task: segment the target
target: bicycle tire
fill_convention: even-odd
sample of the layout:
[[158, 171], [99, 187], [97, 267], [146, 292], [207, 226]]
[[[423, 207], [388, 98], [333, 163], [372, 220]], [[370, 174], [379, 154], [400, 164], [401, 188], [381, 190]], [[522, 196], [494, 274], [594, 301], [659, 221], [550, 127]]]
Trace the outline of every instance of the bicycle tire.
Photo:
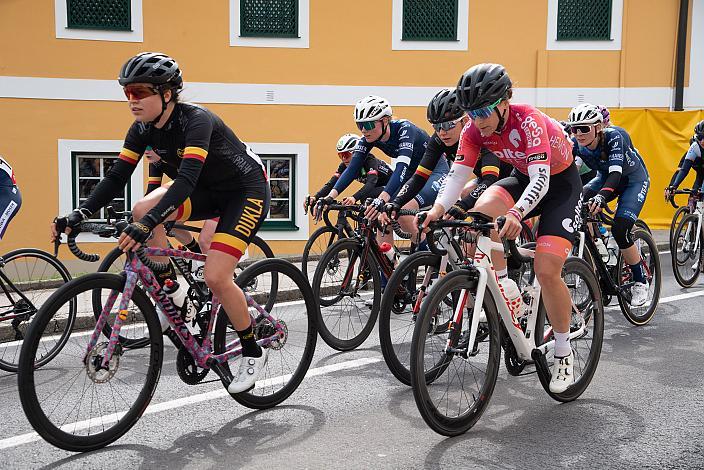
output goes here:
[[322, 255], [336, 240], [339, 231], [336, 228], [327, 226], [323, 226], [314, 231], [313, 233], [306, 243], [302, 254], [301, 267], [302, 272], [308, 281], [310, 282], [313, 276], [309, 274], [309, 262], [314, 262], [311, 258], [311, 253], [316, 243], [320, 243], [318, 239], [328, 233], [329, 237], [324, 245], [325, 249], [318, 254], [319, 256], [318, 261], [322, 256]]
[[[362, 316], [357, 315], [362, 321], [358, 332], [352, 327], [353, 336], [341, 337], [344, 313], [340, 313], [339, 319], [331, 330], [323, 317], [329, 312], [333, 312], [332, 308], [323, 312], [323, 307], [327, 308], [335, 306], [347, 299], [347, 294], [336, 294], [333, 300], [324, 299], [321, 290], [324, 275], [330, 266], [339, 261], [339, 253], [347, 251], [348, 270], [355, 265], [361, 256], [362, 252], [362, 244], [359, 240], [347, 238], [339, 240], [328, 249], [320, 260], [316, 269], [312, 285], [312, 290], [321, 307], [316, 313], [320, 316], [316, 320], [319, 334], [326, 344], [337, 351], [347, 351], [355, 349], [365, 341], [371, 332], [378, 316], [381, 300], [380, 271], [371, 253], [366, 259], [360, 260], [359, 268], [350, 273], [353, 277], [350, 281], [351, 285], [361, 276], [370, 275], [373, 285], [373, 303], [365, 322]], [[355, 291], [349, 298], [361, 297]], [[347, 321], [347, 331], [349, 334], [351, 321]], [[334, 326], [339, 326], [337, 335], [333, 332]], [[332, 290], [337, 290], [337, 286], [330, 286]], [[355, 303], [351, 308], [357, 307]]]
[[[415, 402], [421, 415], [430, 428], [439, 434], [446, 436], [454, 436], [464, 433], [476, 423], [488, 406], [495, 387], [500, 366], [501, 351], [500, 336], [500, 322], [497, 311], [489, 291], [485, 292], [483, 307], [487, 319], [488, 331], [482, 342], [476, 344], [477, 351], [480, 345], [488, 344], [488, 351], [485, 377], [479, 390], [472, 392], [471, 397], [474, 401], [466, 412], [454, 417], [448, 416], [435, 405], [431, 396], [430, 387], [439, 386], [440, 377], [428, 381], [428, 373], [432, 370], [440, 371], [439, 360], [431, 360], [432, 364], [430, 370], [425, 370], [426, 344], [429, 330], [434, 313], [448, 295], [458, 289], [466, 289], [476, 295], [477, 281], [470, 278], [466, 270], [458, 270], [449, 274], [439, 281], [423, 303], [413, 334], [410, 368], [411, 372], [411, 383]], [[465, 363], [454, 367], [442, 363], [442, 373], [455, 371], [478, 355], [474, 353], [467, 360], [459, 358]], [[467, 323], [471, 315], [464, 314], [462, 324]], [[440, 400], [442, 402], [452, 394], [445, 392]], [[450, 340], [455, 346], [458, 339], [455, 337]], [[469, 404], [469, 396], [464, 401]]]
[[[53, 423], [45, 412], [39, 399], [35, 383], [35, 374], [40, 374], [43, 368], [35, 368], [33, 359], [47, 325], [63, 304], [79, 295], [99, 289], [123, 292], [126, 276], [106, 273], [92, 273], [70, 281], [53, 293], [39, 312], [32, 323], [22, 348], [18, 373], [18, 385], [22, 407], [30, 423], [39, 435], [53, 445], [62, 449], [75, 452], [84, 452], [99, 449], [117, 440], [134, 426], [146, 409], [153, 396], [160, 374], [163, 357], [163, 345], [161, 331], [154, 307], [145, 293], [136, 285], [131, 299], [144, 313], [144, 319], [148, 326], [150, 344], [149, 349], [148, 371], [144, 375], [145, 382], [134, 403], [121, 418], [117, 412], [114, 425], [105, 430], [103, 421], [103, 432], [79, 436], [69, 433]], [[70, 355], [70, 361], [79, 361], [78, 368], [79, 372], [85, 369], [83, 358]], [[92, 381], [86, 374], [84, 383]], [[145, 349], [132, 350], [144, 353]], [[89, 420], [89, 427], [93, 419], [92, 415]], [[46, 385], [40, 379], [39, 384]]]
[[[1, 268], [12, 284], [7, 287], [10, 293], [5, 295], [10, 305], [23, 305], [24, 301], [21, 297], [16, 299], [10, 297], [15, 293], [14, 289], [20, 290], [30, 302], [28, 307], [29, 313], [27, 318], [14, 326], [18, 331], [24, 327], [24, 332], [15, 332], [15, 338], [10, 337], [12, 331], [8, 329], [3, 333], [4, 328], [0, 328], [0, 369], [12, 373], [17, 372], [18, 362], [22, 339], [16, 338], [17, 334], [25, 335], [31, 320], [42, 306], [38, 303], [43, 295], [41, 291], [57, 287], [71, 280], [71, 276], [66, 267], [55, 257], [51, 254], [42, 250], [31, 248], [24, 248], [11, 251], [2, 256], [5, 265]], [[34, 280], [34, 269], [37, 265], [35, 261], [30, 275], [30, 262], [25, 262], [26, 269], [17, 269], [14, 274], [9, 267], [10, 263], [21, 258], [36, 258], [45, 262], [55, 269], [55, 274], [46, 277], [46, 268], [42, 273], [41, 279]], [[56, 347], [48, 351], [44, 355], [35, 365], [39, 367], [50, 361], [62, 346], [62, 341], [58, 341]], [[77, 309], [75, 303], [71, 307], [66, 325], [69, 327], [63, 332], [66, 334], [75, 319]], [[19, 288], [11, 281], [14, 276]], [[4, 325], [6, 321], [0, 321], [0, 326]], [[36, 296], [30, 295], [36, 291]], [[25, 272], [28, 279], [24, 278]]]
[[[641, 239], [647, 246], [650, 257], [647, 267], [650, 275], [649, 286], [653, 293], [651, 302], [647, 309], [641, 314], [636, 313], [626, 297], [622, 295], [617, 296], [621, 310], [625, 318], [632, 324], [636, 326], [641, 326], [646, 324], [651, 321], [656, 311], [659, 301], [662, 278], [662, 273], [657, 246], [653, 238], [647, 231], [641, 230], [636, 230], [632, 232], [632, 237], [636, 246]], [[625, 261], [621, 252], [619, 252], [618, 262], [617, 277], [620, 286], [627, 274], [626, 269]], [[635, 307], [641, 309], [644, 307]]]
[[[704, 250], [702, 246], [704, 242], [704, 227], [701, 234], [695, 234], [698, 223], [698, 214], [691, 214], [684, 217], [679, 224], [675, 232], [671, 248], [671, 258], [674, 277], [681, 287], [688, 288], [695, 284], [701, 272], [702, 261], [704, 258]], [[680, 267], [683, 267], [692, 262], [696, 262], [696, 266], [692, 274], [688, 276], [680, 272]], [[699, 242], [698, 253], [691, 253], [691, 246], [695, 244], [698, 236]], [[682, 234], [688, 226], [693, 228], [687, 236]], [[678, 246], [681, 239], [683, 242], [683, 247]], [[684, 240], [686, 236], [690, 238], [689, 240]], [[682, 255], [686, 255], [683, 259]]]
[[[545, 387], [546, 392], [555, 400], [561, 402], [567, 402], [575, 400], [584, 392], [590, 383], [597, 368], [599, 362], [603, 341], [604, 317], [604, 311], [601, 299], [601, 289], [594, 273], [589, 265], [582, 259], [570, 256], [565, 261], [562, 272], [562, 278], [567, 279], [568, 289], [572, 287], [569, 283], [569, 277], [571, 273], [575, 274], [585, 281], [587, 296], [593, 299], [591, 304], [583, 306], [587, 313], [582, 315], [586, 322], [594, 325], [591, 344], [586, 360], [580, 361], [581, 354], [575, 352], [575, 344], [585, 337], [571, 339], [571, 346], [575, 355], [575, 372], [577, 367], [581, 367], [582, 371], [575, 383], [565, 391], [558, 394], [551, 392]], [[549, 321], [544, 304], [541, 298], [536, 321], [535, 345], [539, 346], [552, 339], [551, 327], [547, 327]], [[578, 326], [573, 323], [578, 319], [573, 318], [570, 327], [571, 331]], [[574, 304], [580, 304], [572, 299]], [[546, 330], [550, 333], [545, 334]]]
[[[272, 272], [270, 280], [270, 293], [267, 302], [264, 306], [265, 310], [270, 311], [276, 301], [276, 294], [278, 291], [279, 280], [276, 272]], [[265, 259], [276, 259], [273, 251], [266, 241], [255, 235], [252, 240], [249, 246], [255, 245], [264, 255]], [[255, 257], [250, 263], [249, 259], [243, 261], [242, 266], [238, 263], [235, 273], [235, 277], [239, 276], [251, 265], [262, 260]], [[244, 285], [240, 286], [245, 289]], [[242, 270], [239, 273], [238, 270]]]
[[671, 252], [675, 249], [673, 245], [675, 238], [675, 233], [680, 224], [686, 216], [691, 214], [690, 206], [686, 205], [680, 207], [676, 210], [674, 214], [670, 225], [669, 238], [669, 245]]
[[[308, 321], [305, 334], [305, 342], [303, 353], [295, 371], [285, 375], [290, 377], [284, 386], [276, 392], [266, 395], [256, 395], [254, 390], [231, 395], [237, 402], [249, 408], [258, 409], [265, 409], [278, 405], [291, 395], [297, 388], [305, 376], [313, 359], [317, 339], [315, 319], [318, 308], [309, 283], [295, 266], [289, 262], [281, 259], [266, 259], [258, 262], [247, 268], [236, 280], [239, 286], [245, 284], [263, 273], [275, 271], [279, 274], [292, 280], [299, 291], [305, 306]], [[214, 349], [216, 355], [225, 352], [228, 331], [232, 332], [226, 312], [221, 308], [218, 314], [214, 334]], [[273, 355], [277, 350], [270, 350], [267, 365], [272, 365]], [[222, 367], [231, 374], [229, 363], [222, 363]], [[289, 351], [283, 363], [288, 364], [292, 355]], [[287, 312], [293, 308], [289, 306]], [[290, 326], [287, 331], [291, 331]]]
[[[394, 376], [402, 383], [406, 385], [411, 385], [410, 358], [410, 344], [405, 355], [402, 350], [397, 348], [392, 333], [391, 326], [392, 320], [396, 320], [404, 316], [413, 315], [413, 311], [396, 313], [393, 308], [396, 301], [397, 292], [404, 282], [407, 282], [406, 278], [409, 272], [416, 272], [422, 266], [431, 267], [439, 270], [441, 256], [425, 251], [414, 253], [403, 260], [395, 270], [388, 281], [382, 297], [379, 315], [379, 336], [381, 349], [385, 362]], [[414, 320], [411, 318], [404, 338], [412, 336]], [[412, 297], [411, 309], [416, 300], [417, 290]], [[404, 361], [399, 358], [403, 353]]]

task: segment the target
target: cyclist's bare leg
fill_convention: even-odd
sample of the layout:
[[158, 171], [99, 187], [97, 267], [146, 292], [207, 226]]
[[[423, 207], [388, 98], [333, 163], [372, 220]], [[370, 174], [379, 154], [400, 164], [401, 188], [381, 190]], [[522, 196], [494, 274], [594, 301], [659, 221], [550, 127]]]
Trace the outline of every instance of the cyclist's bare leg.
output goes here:
[[[484, 192], [478, 200], [473, 210], [494, 218], [505, 215], [510, 207], [507, 205], [505, 200], [490, 187]], [[491, 255], [492, 263], [496, 271], [500, 271], [506, 268], [506, 262], [502, 251], [492, 250]], [[496, 230], [491, 230], [491, 239], [497, 242], [501, 241]]]
[[204, 222], [199, 238], [199, 244], [201, 249], [203, 253], [207, 253], [210, 247], [211, 242], [217, 227], [218, 219], [209, 219]]
[[629, 247], [625, 249], [620, 249], [621, 253], [623, 253], [624, 259], [629, 265], [634, 265], [640, 263], [641, 259], [641, 256], [635, 244], [634, 244]]
[[[139, 221], [150, 210], [157, 204], [166, 192], [168, 188], [164, 186], [156, 189], [135, 203], [132, 210], [133, 220]], [[167, 246], [167, 237], [163, 225], [160, 224], [152, 230], [153, 237], [147, 243], [148, 246], [166, 248]], [[168, 262], [168, 257], [151, 257], [158, 262]], [[176, 219], [176, 211], [164, 220], [171, 221]]]
[[473, 179], [467, 183], [461, 192], [460, 199], [463, 199], [472, 191], [478, 186], [477, 181], [477, 179]]
[[173, 229], [171, 232], [176, 239], [184, 246], [190, 244], [194, 238], [193, 234], [190, 231], [182, 229]]
[[[398, 219], [400, 227], [403, 231], [412, 235], [412, 240], [416, 240], [418, 230], [415, 221], [415, 216], [403, 216]], [[404, 205], [402, 209], [411, 210], [418, 210], [419, 206], [418, 202], [414, 199], [413, 199]], [[426, 238], [423, 235], [422, 239]]]
[[569, 328], [571, 319], [571, 298], [569, 292], [565, 283], [561, 276], [564, 258], [552, 253], [537, 251], [535, 257], [534, 266], [535, 272], [541, 287], [541, 296], [543, 300], [549, 320], [555, 332], [564, 333], [569, 332]]
[[220, 302], [235, 330], [240, 331], [246, 330], [251, 325], [251, 319], [244, 294], [240, 288], [234, 283], [233, 276], [239, 259], [229, 254], [215, 250], [211, 250], [208, 254], [205, 266], [205, 281], [207, 285]]

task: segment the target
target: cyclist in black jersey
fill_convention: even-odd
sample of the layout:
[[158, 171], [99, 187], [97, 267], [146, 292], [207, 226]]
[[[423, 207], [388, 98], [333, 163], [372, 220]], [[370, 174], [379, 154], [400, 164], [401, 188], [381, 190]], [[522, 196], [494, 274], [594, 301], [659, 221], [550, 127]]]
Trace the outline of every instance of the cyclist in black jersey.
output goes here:
[[[203, 220], [220, 216], [209, 250], [205, 268], [205, 280], [214, 295], [218, 297], [241, 341], [243, 355], [238, 371], [228, 389], [232, 394], [251, 389], [267, 361], [268, 349], [258, 346], [252, 330], [252, 322], [243, 293], [233, 282], [233, 274], [239, 259], [263, 222], [269, 209], [270, 189], [262, 162], [215, 114], [204, 108], [177, 100], [183, 81], [177, 62], [169, 56], [159, 53], [141, 53], [127, 61], [121, 69], [118, 82], [122, 85], [135, 121], [129, 129], [119, 158], [87, 199], [71, 213], [55, 220], [52, 226], [52, 238], [58, 237], [57, 225], [67, 232], [78, 229], [80, 223], [109, 202], [117, 193], [121, 192], [148, 145], [158, 154], [165, 169], [176, 170], [174, 182], [168, 186], [155, 189], [133, 207], [134, 220], [119, 237], [119, 247], [125, 251], [135, 250], [153, 234], [150, 245], [167, 246], [162, 222], [176, 220]], [[166, 273], [173, 279], [176, 273]]]
[[695, 181], [692, 188], [702, 192], [702, 187], [704, 180], [704, 154], [702, 151], [704, 147], [704, 119], [695, 125], [694, 130], [694, 134], [690, 141], [690, 146], [685, 154], [680, 161], [677, 169], [672, 177], [669, 185], [665, 190], [665, 199], [669, 200], [671, 196], [672, 192], [676, 190], [688, 174], [690, 169], [694, 169], [696, 173]]
[[[352, 205], [363, 201], [368, 198], [376, 198], [380, 195], [392, 174], [392, 170], [385, 161], [376, 158], [372, 153], [367, 154], [356, 178], [364, 186], [350, 196], [345, 197], [342, 201], [342, 205]], [[313, 209], [313, 213], [315, 217], [317, 209], [315, 205], [316, 200], [327, 196], [335, 185], [341, 175], [347, 168], [352, 158], [353, 151], [360, 140], [360, 136], [353, 134], [344, 134], [338, 141], [336, 146], [337, 154], [341, 162], [332, 177], [317, 193], [309, 198], [308, 203]]]

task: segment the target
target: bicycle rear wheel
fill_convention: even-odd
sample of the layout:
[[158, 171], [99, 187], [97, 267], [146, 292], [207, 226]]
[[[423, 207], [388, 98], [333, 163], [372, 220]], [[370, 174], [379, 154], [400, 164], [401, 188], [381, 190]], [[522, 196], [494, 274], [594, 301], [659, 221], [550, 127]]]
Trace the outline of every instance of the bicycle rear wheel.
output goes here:
[[320, 303], [317, 321], [318, 332], [327, 345], [339, 351], [346, 351], [354, 349], [362, 344], [370, 334], [378, 316], [381, 300], [380, 272], [372, 255], [363, 256], [364, 248], [357, 239], [343, 239], [338, 241], [327, 250], [317, 266], [312, 285], [312, 291]]
[[[574, 371], [575, 383], [564, 392], [559, 394], [552, 393], [545, 385], [546, 392], [554, 399], [561, 402], [567, 402], [575, 400], [585, 391], [592, 379], [599, 361], [603, 342], [604, 314], [600, 288], [592, 269], [584, 260], [574, 257], [569, 257], [565, 262], [562, 272], [562, 276], [568, 288], [572, 302], [572, 313], [570, 327], [570, 332], [576, 332], [584, 325], [584, 331], [580, 336], [573, 338], [570, 342], [574, 358]], [[554, 339], [553, 331], [546, 313], [545, 307], [541, 299], [536, 321], [535, 345], [539, 346]], [[545, 358], [549, 365], [554, 361], [554, 353], [552, 349]]]
[[320, 260], [322, 256], [325, 252], [334, 242], [338, 240], [338, 230], [333, 227], [325, 226], [319, 228], [314, 232], [306, 243], [302, 254], [301, 267], [302, 272], [308, 281], [312, 281], [317, 266], [316, 262]]
[[[643, 306], [635, 307], [630, 304], [630, 292], [618, 296], [619, 303], [623, 314], [628, 321], [634, 325], [639, 326], [645, 325], [653, 318], [659, 301], [662, 277], [659, 255], [655, 241], [647, 231], [637, 230], [632, 233], [633, 241], [638, 250], [641, 257], [649, 287], [647, 302]], [[621, 253], [619, 253], [617, 278], [620, 285], [633, 282], [630, 266], [627, 265]]]
[[[245, 254], [238, 264], [234, 274], [236, 279], [244, 270], [256, 262], [266, 259], [275, 259], [273, 251], [266, 242], [258, 236], [255, 236], [252, 241], [248, 246]], [[271, 271], [265, 276], [260, 276], [255, 279], [250, 279], [249, 284], [240, 284], [240, 287], [246, 292], [260, 292], [259, 283], [268, 286], [269, 292], [266, 303], [262, 305], [269, 312], [276, 301], [276, 294], [279, 288], [278, 286], [279, 282], [277, 271]]]
[[[109, 340], [100, 332], [95, 346], [88, 352], [88, 344], [97, 327], [92, 307], [92, 296], [95, 289], [101, 290], [106, 301], [109, 295], [117, 295], [111, 310], [117, 310], [125, 287], [125, 276], [102, 273], [94, 273], [72, 280], [56, 291], [41, 308], [31, 325], [23, 345], [19, 363], [18, 380], [21, 403], [28, 420], [40, 436], [55, 446], [70, 451], [83, 452], [98, 449], [115, 441], [130, 429], [140, 418], [152, 398], [160, 375], [163, 351], [162, 334], [153, 306], [143, 291], [136, 286], [131, 299], [130, 309], [139, 309], [149, 332], [149, 347], [134, 349], [124, 347], [118, 343], [114, 353], [106, 368], [100, 367]], [[74, 302], [78, 305], [76, 321], [72, 323], [67, 340], [52, 360], [40, 367], [35, 367], [36, 356], [58, 341], [53, 328], [57, 318], [61, 318]]]
[[[435, 432], [447, 436], [454, 436], [464, 433], [476, 423], [489, 404], [497, 379], [501, 354], [499, 317], [490, 294], [486, 290], [482, 308], [486, 317], [485, 334], [478, 334], [473, 344], [469, 345], [469, 334], [472, 315], [479, 314], [474, 301], [478, 281], [471, 279], [466, 270], [461, 269], [447, 275], [437, 283], [423, 304], [415, 326], [412, 340], [410, 361], [411, 381], [415, 401], [422, 418]], [[448, 308], [444, 299], [448, 298], [458, 298], [463, 312], [461, 324], [457, 324], [455, 329], [436, 332], [432, 326], [451, 316], [454, 308]], [[447, 339], [456, 352], [446, 353]]]
[[695, 214], [685, 216], [679, 224], [673, 237], [671, 252], [672, 266], [674, 275], [677, 282], [683, 287], [687, 288], [692, 286], [697, 280], [701, 270], [704, 253], [702, 246], [704, 242], [703, 234], [697, 230], [699, 222], [699, 216]]
[[[10, 372], [17, 372], [20, 350], [30, 324], [37, 312], [46, 301], [54, 290], [70, 280], [70, 273], [60, 261], [49, 253], [36, 249], [19, 249], [10, 252], [2, 257], [3, 264], [1, 268], [9, 283], [3, 280], [6, 304], [0, 307], [0, 369]], [[60, 338], [68, 334], [66, 327], [72, 323], [76, 314], [76, 305], [72, 304], [66, 312], [66, 316], [54, 325], [56, 334], [62, 331]], [[44, 350], [37, 360], [37, 367], [49, 361], [57, 353], [63, 341], [57, 341], [55, 348]]]
[[[280, 282], [275, 304], [269, 313], [284, 326], [285, 335], [283, 339], [268, 346], [269, 353], [264, 372], [254, 389], [246, 392], [231, 395], [237, 402], [250, 408], [261, 409], [272, 407], [282, 402], [294, 392], [306, 375], [314, 354], [317, 337], [315, 325], [315, 313], [318, 308], [309, 285], [300, 271], [292, 264], [284, 260], [277, 259], [260, 261], [251, 266], [240, 275], [236, 281], [240, 286], [245, 285], [258, 278], [270, 278], [272, 273], [276, 273]], [[218, 315], [214, 332], [214, 348], [216, 355], [225, 352], [228, 344], [237, 339], [237, 334], [231, 325], [225, 311], [221, 308]], [[256, 308], [250, 307], [250, 312], [256, 319], [255, 334], [258, 340], [270, 336], [274, 333], [274, 327], [268, 319], [259, 316]], [[249, 293], [258, 304], [263, 305], [267, 302], [271, 290], [257, 281], [260, 289]], [[221, 367], [231, 376], [230, 364], [224, 362]], [[231, 361], [233, 367], [237, 367], [241, 357]]]

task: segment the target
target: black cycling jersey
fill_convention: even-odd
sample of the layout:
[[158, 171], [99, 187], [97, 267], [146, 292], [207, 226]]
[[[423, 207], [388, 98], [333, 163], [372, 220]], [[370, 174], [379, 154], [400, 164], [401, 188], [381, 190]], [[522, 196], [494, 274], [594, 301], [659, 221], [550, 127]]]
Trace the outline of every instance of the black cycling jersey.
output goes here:
[[702, 173], [704, 173], [704, 159], [702, 151], [702, 147], [698, 142], [694, 141], [680, 161], [679, 165], [670, 182], [670, 186], [677, 188], [686, 177], [690, 169], [694, 169], [696, 173], [696, 180], [693, 186], [694, 189], [699, 189], [702, 185]]
[[145, 194], [148, 194], [162, 185], [163, 174], [166, 174], [172, 181], [178, 176], [178, 170], [172, 167], [163, 164], [161, 160], [159, 160], [153, 163], [149, 163], [148, 170], [148, 185]]
[[129, 129], [119, 158], [81, 207], [95, 213], [123, 189], [148, 145], [161, 157], [161, 164], [177, 171], [174, 181], [157, 205], [147, 213], [144, 220], [152, 227], [160, 223], [181, 205], [197, 187], [213, 191], [238, 191], [250, 186], [266, 184], [263, 165], [259, 157], [248, 148], [220, 118], [207, 109], [190, 103], [177, 103], [169, 119], [161, 129], [136, 121]]
[[[380, 192], [373, 191], [377, 187], [383, 188], [388, 182], [393, 171], [385, 161], [378, 159], [372, 154], [368, 154], [365, 159], [361, 168], [355, 179], [365, 185], [352, 196], [358, 201], [362, 201], [369, 197], [376, 197]], [[316, 199], [327, 196], [334, 186], [343, 172], [347, 169], [347, 165], [341, 162], [336, 171], [328, 182], [315, 195]]]

